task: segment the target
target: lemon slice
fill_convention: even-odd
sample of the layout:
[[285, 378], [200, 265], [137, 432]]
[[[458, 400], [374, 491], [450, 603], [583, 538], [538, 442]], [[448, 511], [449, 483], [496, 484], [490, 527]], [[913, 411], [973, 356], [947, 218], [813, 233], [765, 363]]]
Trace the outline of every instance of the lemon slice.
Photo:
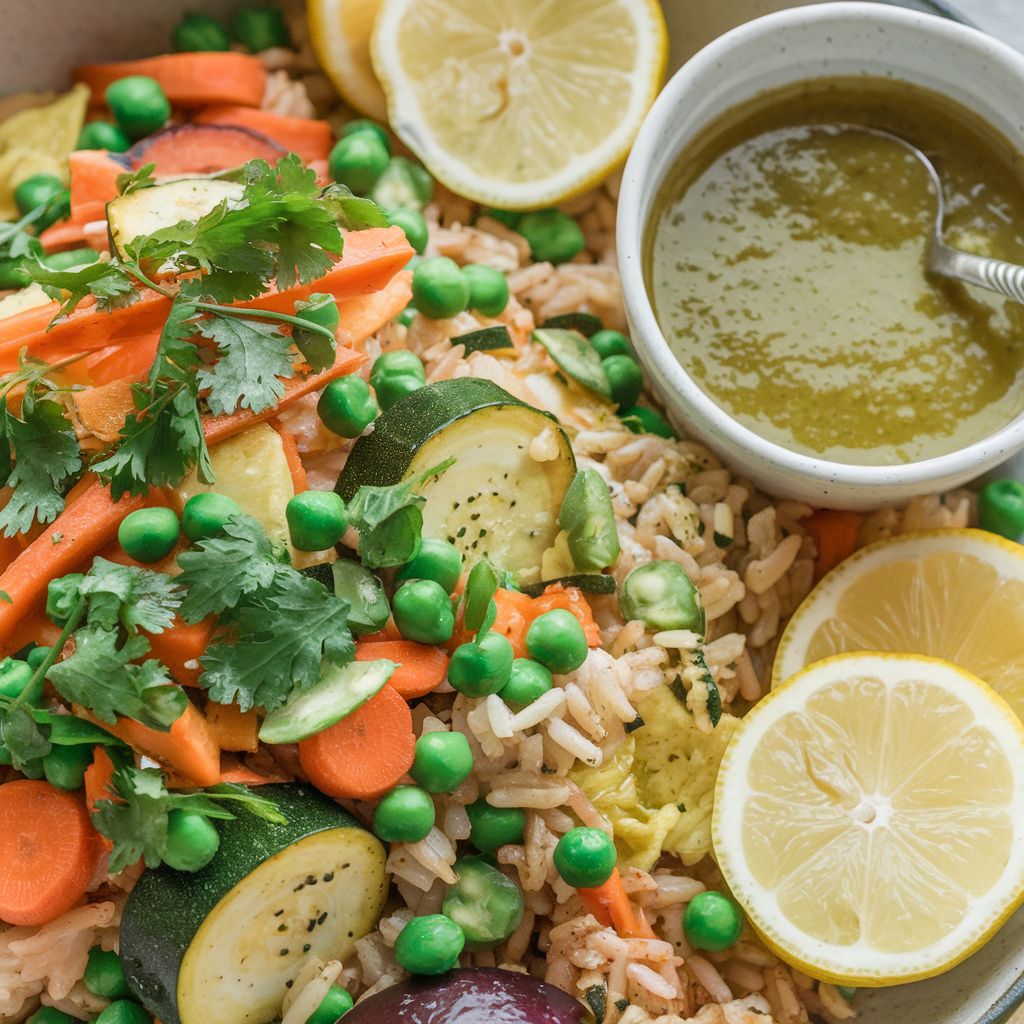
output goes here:
[[658, 0], [487, 0], [383, 0], [371, 43], [373, 63], [387, 95], [392, 127], [440, 181], [459, 194], [490, 205], [518, 209], [548, 206], [600, 182], [625, 156], [661, 84], [667, 52], [667, 33]]
[[387, 121], [387, 109], [384, 94], [373, 70], [370, 55], [370, 37], [382, 0], [307, 0], [307, 19], [311, 38], [319, 63], [341, 96], [358, 111], [381, 122]]
[[948, 662], [916, 655], [843, 654], [814, 664], [762, 700], [741, 723], [725, 755], [716, 785], [713, 836], [716, 856], [729, 887], [762, 937], [780, 956], [810, 975], [839, 984], [882, 986], [933, 976], [978, 950], [1024, 897], [1024, 725], [984, 682]]
[[775, 659], [772, 684], [776, 686], [812, 662], [843, 651], [869, 650], [919, 653], [944, 658], [986, 680], [1024, 719], [1024, 547], [984, 531], [962, 529], [921, 532], [886, 540], [860, 550], [826, 576], [801, 605], [784, 631]]

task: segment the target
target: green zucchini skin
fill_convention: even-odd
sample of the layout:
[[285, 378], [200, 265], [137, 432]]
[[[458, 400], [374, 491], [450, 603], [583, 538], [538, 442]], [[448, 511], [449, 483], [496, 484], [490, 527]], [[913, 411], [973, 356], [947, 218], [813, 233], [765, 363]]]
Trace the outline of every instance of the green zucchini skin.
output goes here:
[[584, 592], [596, 594], [607, 594], [614, 593], [616, 589], [616, 582], [614, 576], [596, 573], [581, 573], [543, 581], [538, 583], [530, 584], [522, 586], [523, 592], [532, 597], [540, 596], [548, 586], [558, 583], [567, 588], [574, 587]]
[[[295, 784], [277, 784], [260, 787], [260, 795], [277, 803], [288, 824], [272, 824], [236, 807], [236, 819], [216, 822], [222, 843], [212, 863], [197, 873], [178, 872], [165, 866], [145, 870], [129, 896], [122, 915], [120, 930], [120, 956], [128, 986], [149, 1011], [165, 1024], [181, 1024], [178, 1007], [177, 988], [180, 965], [199, 928], [225, 895], [268, 859], [302, 839], [327, 830], [350, 828], [366, 831], [352, 816], [310, 786]], [[240, 933], [252, 923], [239, 920]], [[384, 894], [366, 894], [373, 899]], [[385, 855], [381, 845], [381, 864]]]

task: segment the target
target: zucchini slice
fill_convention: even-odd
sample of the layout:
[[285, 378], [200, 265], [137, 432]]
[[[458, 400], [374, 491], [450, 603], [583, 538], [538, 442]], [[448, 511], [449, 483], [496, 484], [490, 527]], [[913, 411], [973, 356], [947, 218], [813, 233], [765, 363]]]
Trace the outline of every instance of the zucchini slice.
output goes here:
[[581, 311], [552, 316], [545, 320], [540, 326], [545, 329], [564, 329], [576, 331], [589, 338], [599, 331], [603, 329], [602, 321], [595, 315]]
[[238, 808], [236, 819], [218, 822], [221, 845], [211, 865], [192, 875], [165, 867], [144, 871], [124, 906], [120, 934], [120, 956], [129, 987], [150, 1011], [166, 1024], [264, 1024], [277, 1016], [288, 987], [310, 956], [326, 960], [349, 957], [356, 941], [377, 925], [388, 890], [383, 845], [340, 807], [308, 786], [288, 784], [262, 786], [260, 794], [277, 802], [288, 824], [273, 825]]
[[184, 221], [195, 221], [211, 211], [222, 201], [241, 199], [245, 187], [238, 183], [208, 178], [185, 178], [134, 191], [111, 200], [106, 206], [110, 248], [122, 257], [126, 256], [126, 244], [139, 237]]
[[495, 325], [479, 329], [451, 339], [452, 345], [462, 344], [467, 354], [479, 351], [504, 352], [515, 352], [515, 346], [511, 339], [508, 328], [504, 325]]
[[456, 461], [439, 477], [429, 479], [418, 487], [425, 499], [423, 535], [455, 543], [470, 563], [485, 557], [497, 568], [510, 572], [521, 582], [538, 581], [543, 552], [551, 546], [558, 531], [558, 515], [563, 497], [575, 474], [575, 461], [568, 438], [555, 419], [517, 399], [492, 382], [470, 377], [433, 383], [411, 393], [379, 417], [372, 432], [356, 441], [335, 489], [347, 501], [361, 485], [387, 485], [418, 476], [452, 457]]

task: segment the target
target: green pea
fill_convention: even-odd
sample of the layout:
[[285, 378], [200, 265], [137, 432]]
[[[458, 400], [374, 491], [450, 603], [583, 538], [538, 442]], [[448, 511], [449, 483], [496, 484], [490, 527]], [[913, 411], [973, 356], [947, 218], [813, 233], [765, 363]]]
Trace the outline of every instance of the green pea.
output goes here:
[[391, 224], [400, 227], [405, 233], [408, 241], [418, 255], [423, 253], [429, 240], [429, 234], [426, 222], [422, 214], [417, 210], [400, 208], [388, 211], [388, 217]]
[[539, 616], [533, 621], [527, 631], [526, 644], [529, 655], [554, 673], [563, 674], [573, 671], [582, 665], [588, 655], [588, 643], [582, 627], [574, 615], [565, 609], [555, 609]]
[[492, 267], [480, 264], [470, 264], [462, 268], [463, 275], [469, 284], [469, 307], [487, 316], [498, 316], [506, 308], [509, 298], [509, 288], [505, 275]]
[[444, 973], [455, 965], [465, 945], [465, 937], [458, 925], [442, 914], [433, 914], [414, 918], [401, 931], [395, 943], [394, 953], [397, 963], [410, 973], [416, 975], [435, 975]]
[[471, 826], [470, 841], [481, 853], [489, 854], [494, 852], [502, 846], [522, 843], [524, 839], [526, 819], [525, 811], [521, 808], [511, 808], [493, 807], [482, 798], [466, 807]]
[[152, 1024], [152, 1018], [138, 1003], [128, 1000], [117, 1000], [109, 1004], [95, 1019], [94, 1024]]
[[379, 408], [367, 382], [357, 375], [349, 375], [332, 380], [324, 389], [317, 404], [318, 416], [327, 428], [339, 436], [353, 438], [360, 436], [368, 425], [375, 420], [379, 412]]
[[80, 1024], [79, 1019], [73, 1017], [68, 1014], [51, 1007], [42, 1007], [37, 1010], [27, 1019], [26, 1024]]
[[371, 197], [376, 204], [386, 209], [411, 209], [421, 211], [430, 200], [433, 193], [434, 183], [429, 173], [420, 165], [403, 157], [398, 156], [392, 158], [384, 172], [374, 187]]
[[171, 115], [171, 106], [159, 82], [150, 76], [134, 75], [118, 79], [106, 88], [105, 99], [117, 124], [131, 140], [137, 140], [162, 128]]
[[410, 375], [396, 375], [387, 378], [376, 386], [376, 398], [381, 410], [387, 411], [408, 395], [424, 386], [424, 382], [418, 378]]
[[9, 750], [0, 741], [0, 766], [11, 766], [13, 763], [13, 759]]
[[633, 352], [632, 347], [627, 337], [620, 332], [610, 329], [603, 329], [594, 333], [590, 338], [590, 343], [602, 360], [614, 355], [625, 355], [632, 356]]
[[517, 658], [513, 661], [509, 679], [499, 692], [502, 699], [511, 704], [528, 705], [553, 688], [552, 674], [543, 665], [531, 659]]
[[840, 995], [848, 1002], [853, 999], [857, 992], [857, 988], [850, 986], [845, 986], [837, 985], [836, 988]]
[[296, 303], [295, 314], [298, 318], [321, 327], [325, 327], [332, 331], [336, 332], [340, 322], [340, 315], [337, 302], [333, 295], [321, 293], [310, 294], [309, 300], [302, 303]]
[[27, 653], [26, 660], [33, 672], [46, 660], [52, 650], [51, 646], [35, 646]]
[[572, 218], [558, 210], [551, 209], [526, 213], [520, 221], [517, 230], [526, 238], [529, 243], [533, 260], [539, 262], [563, 263], [571, 260], [583, 249], [585, 242], [583, 232]]
[[449, 681], [456, 690], [471, 697], [482, 697], [499, 691], [509, 680], [514, 658], [513, 648], [508, 639], [499, 633], [487, 632], [478, 641], [461, 644], [454, 652], [449, 663], [448, 675]]
[[199, 52], [226, 51], [230, 49], [231, 41], [227, 28], [215, 18], [209, 15], [193, 12], [189, 12], [184, 15], [171, 32], [172, 43], [176, 51], [191, 52]]
[[212, 538], [221, 535], [228, 520], [243, 513], [240, 507], [231, 497], [210, 491], [197, 493], [187, 500], [182, 510], [182, 528], [189, 540], [196, 542]]
[[643, 390], [643, 373], [639, 364], [632, 356], [619, 354], [610, 356], [601, 361], [610, 387], [612, 400], [622, 409], [633, 407]]
[[348, 517], [344, 502], [335, 492], [309, 490], [295, 495], [287, 502], [286, 515], [291, 543], [299, 551], [318, 551], [333, 547], [343, 536], [348, 526]]
[[46, 212], [35, 220], [33, 225], [37, 231], [41, 231], [59, 220], [66, 219], [70, 214], [70, 193], [60, 178], [50, 173], [37, 173], [22, 180], [14, 190], [13, 197], [19, 213], [24, 216], [41, 206], [48, 204]]
[[345, 123], [340, 130], [339, 137], [343, 138], [355, 134], [363, 132], [369, 132], [376, 135], [390, 154], [391, 148], [391, 141], [387, 128], [377, 122], [370, 119], [354, 119]]
[[79, 150], [90, 149], [101, 149], [116, 153], [120, 153], [130, 148], [131, 142], [122, 130], [112, 122], [101, 120], [96, 120], [84, 124], [79, 134], [75, 148]]
[[372, 826], [375, 835], [384, 842], [418, 842], [429, 834], [435, 823], [435, 810], [432, 798], [427, 791], [417, 786], [402, 785], [394, 788], [381, 799], [374, 812]]
[[649, 627], [659, 630], [685, 629], [703, 634], [705, 629], [705, 616], [698, 590], [678, 563], [666, 560], [655, 560], [633, 569], [620, 587], [619, 601], [620, 609], [625, 621], [641, 620]]
[[253, 53], [276, 47], [291, 47], [291, 40], [281, 8], [269, 6], [257, 6], [237, 11], [230, 20], [232, 36]]
[[[27, 661], [6, 657], [0, 662], [0, 695], [13, 699], [20, 697], [32, 680], [34, 675], [34, 671]], [[25, 698], [30, 704], [38, 701], [42, 694], [43, 682], [40, 677]]]
[[617, 855], [613, 841], [606, 833], [596, 828], [578, 827], [571, 830], [561, 837], [556, 845], [553, 856], [554, 864], [559, 874], [568, 885], [578, 888], [593, 888], [601, 885], [609, 879], [616, 865]]
[[632, 408], [621, 410], [619, 414], [622, 422], [631, 432], [639, 434], [648, 433], [669, 439], [675, 439], [676, 435], [667, 420], [654, 410], [643, 406], [633, 406]]
[[494, 208], [485, 208], [481, 214], [499, 222], [513, 230], [518, 230], [518, 227], [524, 215], [521, 211], [505, 210]]
[[393, 613], [396, 625], [403, 638], [422, 643], [434, 645], [446, 642], [454, 632], [454, 618], [448, 593], [434, 580], [418, 579], [403, 584], [395, 593], [392, 602]]
[[982, 529], [1016, 541], [1024, 534], [1024, 483], [1011, 479], [999, 479], [987, 483], [982, 489], [979, 495], [979, 523]]
[[713, 891], [706, 891], [696, 895], [688, 904], [683, 916], [683, 926], [687, 941], [692, 948], [714, 952], [722, 952], [734, 946], [741, 934], [743, 923], [741, 911], [735, 902], [723, 894]]
[[173, 808], [168, 815], [167, 838], [164, 862], [175, 871], [195, 872], [207, 866], [216, 854], [220, 844], [219, 834], [207, 818], [196, 812]]
[[442, 906], [443, 914], [461, 927], [468, 949], [485, 949], [504, 941], [516, 930], [522, 920], [524, 911], [524, 899], [522, 891], [516, 883], [480, 855], [458, 859], [452, 867], [458, 879], [447, 891]]
[[121, 963], [118, 954], [112, 950], [105, 950], [95, 945], [88, 954], [88, 959], [82, 981], [86, 989], [95, 995], [112, 1000], [120, 999], [130, 996], [130, 991], [127, 985]]
[[46, 266], [55, 270], [64, 270], [96, 262], [99, 258], [99, 252], [87, 246], [45, 255], [40, 260]]
[[413, 306], [408, 306], [394, 318], [396, 322], [406, 327], [410, 326], [416, 315], [417, 311]]
[[471, 773], [473, 766], [473, 755], [466, 736], [460, 732], [439, 731], [424, 734], [416, 741], [414, 759], [410, 773], [416, 783], [429, 793], [450, 792], [458, 787]]
[[54, 745], [43, 758], [43, 766], [45, 777], [50, 784], [60, 789], [72, 791], [83, 787], [84, 775], [92, 760], [92, 749], [87, 743], [78, 745]]
[[423, 540], [419, 551], [414, 558], [399, 569], [397, 575], [397, 580], [428, 579], [438, 583], [449, 595], [453, 592], [458, 583], [463, 568], [463, 557], [459, 550], [452, 544], [445, 541], [427, 538]]
[[62, 626], [66, 623], [77, 605], [80, 595], [80, 588], [85, 576], [81, 573], [73, 573], [49, 581], [47, 588], [47, 597], [45, 607], [45, 614], [57, 625]]
[[306, 1024], [333, 1024], [353, 1007], [354, 1003], [353, 998], [347, 990], [336, 984], [330, 987], [326, 995], [317, 1008], [307, 1019]]
[[173, 510], [164, 507], [143, 508], [131, 513], [122, 520], [118, 530], [118, 542], [127, 555], [138, 562], [151, 563], [163, 559], [173, 550], [178, 540], [180, 529], [178, 517]]
[[413, 303], [419, 312], [431, 319], [449, 319], [468, 308], [470, 297], [470, 286], [460, 267], [452, 260], [446, 257], [435, 257], [421, 261], [413, 272], [412, 291]]
[[366, 131], [345, 136], [337, 141], [329, 154], [328, 163], [329, 173], [334, 180], [346, 186], [356, 195], [365, 195], [370, 191], [389, 163], [388, 149], [374, 133]]
[[32, 283], [32, 278], [25, 268], [26, 260], [22, 257], [0, 260], [0, 290], [15, 290], [27, 287]]
[[383, 353], [374, 361], [370, 375], [370, 384], [376, 389], [385, 378], [400, 376], [411, 376], [417, 378], [421, 383], [425, 382], [425, 371], [423, 363], [414, 353], [404, 349], [395, 349]]
[[617, 526], [608, 486], [599, 472], [594, 469], [583, 469], [576, 474], [562, 501], [558, 520], [560, 528], [568, 533], [567, 543], [575, 568], [584, 571], [597, 571], [615, 563], [620, 551]]

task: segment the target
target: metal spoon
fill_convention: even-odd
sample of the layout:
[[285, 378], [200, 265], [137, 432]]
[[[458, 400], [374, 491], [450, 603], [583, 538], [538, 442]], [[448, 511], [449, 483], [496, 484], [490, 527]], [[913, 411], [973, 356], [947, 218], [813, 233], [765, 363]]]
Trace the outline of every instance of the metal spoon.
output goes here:
[[937, 170], [926, 154], [905, 139], [889, 131], [851, 124], [842, 126], [846, 130], [863, 132], [892, 141], [910, 152], [926, 169], [936, 195], [937, 205], [934, 229], [928, 241], [925, 254], [926, 270], [931, 273], [994, 291], [1018, 302], [1024, 303], [1024, 266], [959, 250], [947, 244], [943, 238], [944, 204], [943, 184]]

